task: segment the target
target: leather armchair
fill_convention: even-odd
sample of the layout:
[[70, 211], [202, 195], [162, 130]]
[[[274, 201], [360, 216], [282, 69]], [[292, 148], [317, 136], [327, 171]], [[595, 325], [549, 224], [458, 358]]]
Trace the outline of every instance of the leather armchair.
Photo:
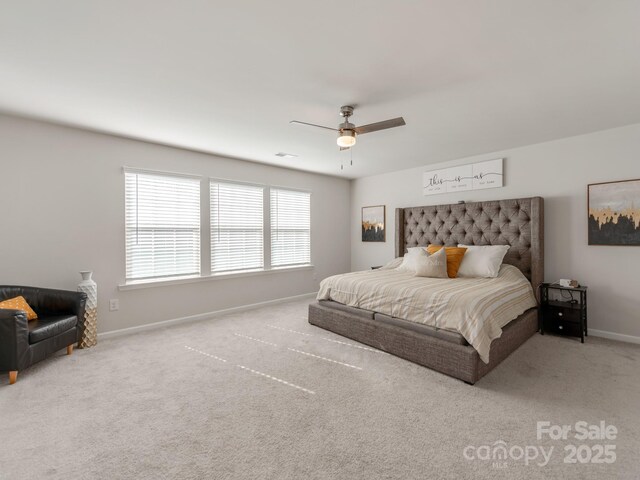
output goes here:
[[66, 347], [69, 355], [73, 352], [73, 344], [78, 342], [83, 332], [86, 294], [79, 292], [20, 286], [0, 286], [0, 301], [22, 295], [37, 315], [39, 319], [28, 322], [24, 311], [18, 310], [0, 309], [0, 371], [9, 371], [9, 384], [15, 383], [18, 372], [43, 359], [55, 352]]

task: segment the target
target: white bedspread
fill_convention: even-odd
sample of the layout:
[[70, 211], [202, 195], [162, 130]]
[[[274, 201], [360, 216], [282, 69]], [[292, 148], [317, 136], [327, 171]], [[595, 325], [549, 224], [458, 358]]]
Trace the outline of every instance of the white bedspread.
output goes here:
[[465, 278], [447, 279], [416, 277], [411, 273], [400, 272], [395, 269], [380, 269], [337, 275], [324, 279], [320, 285], [317, 300], [331, 300], [350, 306], [373, 311], [410, 321], [460, 333], [478, 352], [481, 359], [488, 364], [491, 341], [502, 336], [502, 327], [529, 309], [537, 305], [531, 284], [515, 266], [503, 265], [497, 278]]

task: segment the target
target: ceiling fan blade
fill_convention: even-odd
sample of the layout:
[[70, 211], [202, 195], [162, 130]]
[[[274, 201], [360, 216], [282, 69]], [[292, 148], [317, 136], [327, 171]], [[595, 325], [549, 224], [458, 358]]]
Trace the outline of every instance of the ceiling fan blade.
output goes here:
[[358, 134], [363, 134], [406, 125], [405, 120], [401, 117], [396, 118], [383, 121], [361, 126], [355, 127], [355, 132]]
[[338, 131], [337, 129], [329, 127], [319, 125], [310, 123], [293, 120], [288, 123], [293, 124], [295, 124], [308, 126], [320, 128], [333, 131]]

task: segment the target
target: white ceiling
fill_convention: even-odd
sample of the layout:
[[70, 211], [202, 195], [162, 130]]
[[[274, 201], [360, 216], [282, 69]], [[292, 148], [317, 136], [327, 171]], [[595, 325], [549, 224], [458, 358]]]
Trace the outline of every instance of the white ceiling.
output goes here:
[[[353, 178], [640, 122], [640, 1], [592, 0], [315, 1], [286, 0], [184, 1], [151, 0], [69, 1], [1, 1], [0, 28], [0, 110], [156, 142], [256, 161]], [[289, 125], [291, 119], [336, 126], [339, 121], [338, 110], [342, 104], [356, 104], [354, 123], [364, 124], [403, 115], [408, 126], [359, 137], [353, 153], [354, 164], [340, 171], [340, 155], [332, 132]], [[282, 150], [300, 155], [291, 161], [273, 156]]]

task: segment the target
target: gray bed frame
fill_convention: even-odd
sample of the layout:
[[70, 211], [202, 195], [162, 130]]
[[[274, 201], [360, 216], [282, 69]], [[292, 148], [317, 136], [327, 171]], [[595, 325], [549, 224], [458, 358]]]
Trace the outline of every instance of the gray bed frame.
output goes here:
[[[544, 277], [544, 224], [543, 197], [527, 198], [395, 209], [395, 257], [404, 256], [408, 248], [430, 244], [455, 245], [511, 245], [503, 262], [518, 267], [531, 283], [537, 296], [538, 288]], [[472, 384], [476, 382], [499, 364], [538, 330], [538, 309], [534, 308], [525, 312], [504, 327], [501, 337], [491, 343], [489, 364], [485, 364], [472, 346], [454, 342], [402, 326], [400, 322], [391, 323], [381, 321], [379, 314], [348, 307], [337, 308], [330, 306], [332, 302], [318, 302], [309, 306], [309, 323]]]

